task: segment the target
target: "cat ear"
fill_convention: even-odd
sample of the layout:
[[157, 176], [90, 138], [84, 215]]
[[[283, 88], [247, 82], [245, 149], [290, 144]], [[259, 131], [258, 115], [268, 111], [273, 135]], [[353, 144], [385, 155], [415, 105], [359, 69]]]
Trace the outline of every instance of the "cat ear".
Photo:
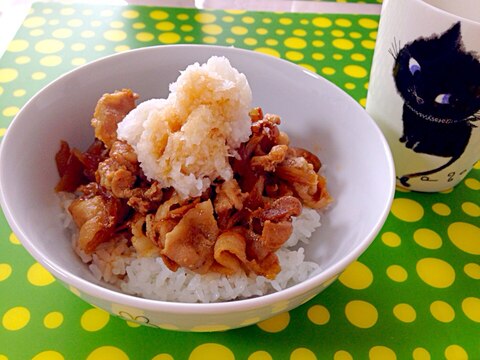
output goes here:
[[456, 22], [453, 26], [440, 36], [440, 39], [445, 41], [448, 43], [452, 44], [459, 45], [461, 41], [461, 25], [460, 21]]

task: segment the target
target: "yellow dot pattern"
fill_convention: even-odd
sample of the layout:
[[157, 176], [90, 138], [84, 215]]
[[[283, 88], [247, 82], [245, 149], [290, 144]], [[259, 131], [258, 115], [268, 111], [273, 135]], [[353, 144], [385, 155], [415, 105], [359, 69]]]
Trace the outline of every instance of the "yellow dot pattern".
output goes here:
[[350, 288], [358, 290], [368, 288], [372, 284], [373, 280], [373, 275], [370, 269], [359, 261], [355, 261], [338, 277], [341, 283]]
[[451, 214], [451, 210], [448, 205], [447, 205], [443, 203], [436, 203], [432, 205], [432, 210], [437, 214], [443, 216], [447, 216]]
[[414, 222], [418, 221], [422, 218], [424, 214], [424, 210], [421, 204], [415, 200], [404, 198], [396, 198], [393, 202], [391, 210], [393, 215], [406, 222]]
[[64, 315], [60, 312], [57, 311], [53, 311], [49, 313], [44, 317], [43, 322], [44, 326], [49, 329], [53, 329], [57, 328], [61, 326], [64, 320]]
[[258, 327], [267, 332], [274, 333], [279, 332], [285, 329], [288, 325], [290, 321], [290, 316], [289, 312], [285, 312], [280, 314], [279, 314], [267, 320], [261, 321], [263, 322], [258, 323]]
[[43, 351], [35, 355], [32, 359], [33, 360], [64, 360], [64, 356], [60, 353], [56, 351], [50, 350], [46, 350], [48, 351]]
[[307, 348], [296, 348], [290, 355], [290, 359], [293, 360], [316, 360], [318, 359], [315, 354], [314, 352]]
[[365, 329], [373, 327], [377, 323], [378, 317], [378, 310], [374, 305], [369, 302], [362, 300], [352, 300], [346, 305], [345, 309], [345, 313], [346, 317], [351, 324], [359, 328]]
[[113, 346], [101, 346], [92, 351], [86, 358], [88, 360], [129, 360], [129, 357], [124, 351], [117, 347]]
[[109, 314], [103, 310], [97, 308], [93, 308], [88, 310], [83, 313], [80, 320], [81, 326], [84, 330], [91, 332], [99, 331], [106, 326], [110, 318]]
[[9, 309], [3, 314], [2, 321], [2, 325], [5, 330], [12, 331], [18, 331], [25, 327], [29, 322], [31, 317], [30, 310], [22, 306], [16, 306]]
[[315, 324], [319, 325], [323, 325], [329, 322], [330, 318], [329, 310], [325, 307], [320, 305], [313, 305], [315, 306], [310, 307], [308, 311], [308, 318]]
[[216, 358], [228, 360], [234, 360], [235, 356], [231, 350], [223, 345], [215, 343], [206, 343], [195, 348], [189, 356], [189, 360], [196, 360], [211, 359]]
[[4, 264], [0, 264], [0, 281], [4, 281], [5, 280], [11, 275], [12, 271], [11, 265], [3, 263]]
[[415, 241], [421, 246], [430, 249], [437, 249], [441, 247], [442, 245], [442, 240], [440, 236], [434, 231], [430, 229], [421, 228], [415, 231], [413, 236]]
[[335, 353], [333, 359], [336, 360], [353, 360], [353, 359], [352, 355], [348, 352], [344, 350], [340, 350], [336, 352]]
[[431, 358], [430, 354], [426, 349], [419, 347], [417, 348], [415, 348], [412, 353], [412, 356], [414, 360], [431, 360]]
[[[327, 291], [289, 312], [290, 303], [284, 300], [268, 310], [271, 317], [262, 321], [254, 314], [243, 319], [244, 329], [230, 330], [226, 325], [207, 323], [189, 330], [217, 332], [206, 334], [174, 332], [179, 327], [169, 323], [152, 324], [148, 314], [140, 314], [133, 310], [124, 311], [117, 317], [83, 302], [87, 295], [72, 287], [67, 290], [27, 253], [0, 214], [0, 360], [27, 358], [36, 360], [82, 358], [90, 360], [143, 358], [156, 360], [221, 358], [226, 359], [270, 360], [279, 358], [352, 360], [357, 358], [380, 359], [480, 359], [478, 344], [480, 267], [479, 263], [480, 167], [479, 161], [462, 183], [450, 191], [429, 195], [398, 190], [386, 223], [368, 250], [333, 280]], [[131, 6], [112, 6], [51, 3], [35, 3], [19, 31], [0, 60], [0, 138], [23, 105], [42, 87], [67, 71], [103, 56], [144, 46], [179, 44], [212, 44], [245, 48], [288, 60], [333, 81], [361, 104], [365, 105], [371, 61], [377, 35], [378, 16], [229, 11]], [[60, 342], [61, 334], [78, 334], [76, 341]], [[141, 323], [147, 323], [160, 329], [145, 327]]]
[[408, 277], [408, 273], [407, 272], [403, 267], [399, 265], [394, 264], [390, 266], [386, 269], [386, 273], [389, 278], [394, 281], [398, 282], [402, 282], [406, 281]]
[[396, 317], [401, 321], [406, 323], [410, 323], [416, 320], [416, 311], [411, 305], [403, 303], [397, 305], [393, 308], [393, 312], [395, 316]]
[[369, 351], [369, 359], [374, 360], [396, 360], [397, 358], [395, 352], [391, 349], [385, 346], [381, 345], [379, 345], [372, 347]]
[[169, 354], [159, 354], [155, 356], [151, 359], [154, 360], [174, 360], [174, 358]]
[[460, 346], [456, 344], [455, 344], [448, 346], [445, 350], [444, 354], [446, 359], [448, 360], [461, 359], [468, 359], [468, 355], [466, 351]]
[[29, 283], [35, 286], [45, 286], [50, 284], [54, 282], [55, 280], [53, 276], [41, 265], [39, 263], [35, 263], [28, 269], [27, 276]]
[[464, 266], [464, 270], [467, 275], [473, 279], [480, 280], [480, 264], [476, 263], [469, 263]]
[[443, 260], [436, 258], [421, 258], [417, 263], [416, 269], [419, 277], [427, 284], [435, 288], [447, 288], [453, 284], [455, 280], [456, 274], [454, 268], [447, 262]]
[[437, 320], [444, 323], [448, 323], [454, 320], [455, 316], [455, 312], [451, 305], [444, 301], [439, 300], [435, 300], [430, 306], [430, 311], [433, 317]]
[[475, 225], [470, 223], [462, 222], [455, 222], [449, 225], [448, 231], [448, 235], [453, 244], [459, 249], [467, 253], [475, 255], [480, 255], [480, 226]]

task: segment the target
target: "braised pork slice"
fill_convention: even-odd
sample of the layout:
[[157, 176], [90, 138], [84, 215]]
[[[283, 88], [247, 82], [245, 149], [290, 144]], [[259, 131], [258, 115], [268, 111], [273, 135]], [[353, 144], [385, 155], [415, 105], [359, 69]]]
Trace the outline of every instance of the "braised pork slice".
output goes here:
[[88, 151], [82, 152], [75, 148], [70, 148], [67, 142], [61, 140], [60, 148], [55, 157], [56, 164], [60, 179], [55, 188], [57, 192], [65, 191], [69, 192], [73, 192], [81, 185], [85, 185], [92, 181], [95, 181], [95, 173], [99, 163], [108, 157], [108, 153], [105, 148], [103, 143], [96, 139], [87, 150]]
[[[166, 235], [173, 230], [185, 214], [199, 203], [199, 198], [197, 198], [192, 202], [185, 202], [181, 200], [178, 195], [174, 194], [174, 195], [157, 207], [155, 214], [151, 213], [146, 216], [146, 235], [161, 249], [165, 248]], [[173, 269], [170, 265], [175, 263], [170, 260], [164, 263], [173, 271], [179, 267], [176, 263]], [[163, 259], [168, 259], [165, 255]]]
[[161, 187], [158, 182], [154, 181], [148, 186], [136, 187], [131, 191], [131, 195], [128, 200], [127, 204], [131, 207], [137, 212], [142, 214], [146, 214], [149, 212], [154, 211], [158, 208], [163, 197], [163, 191]]
[[160, 256], [160, 249], [146, 234], [144, 230], [146, 223], [146, 218], [137, 213], [131, 220], [131, 228], [132, 234], [131, 241], [138, 255], [142, 257], [155, 257]]
[[287, 153], [288, 147], [287, 145], [276, 145], [271, 148], [269, 153], [265, 155], [261, 155], [253, 156], [251, 160], [251, 166], [254, 168], [260, 168], [266, 171], [271, 172], [275, 171], [276, 166], [280, 163], [285, 159]]
[[139, 165], [136, 153], [132, 146], [125, 141], [120, 140], [116, 140], [112, 145], [109, 153], [109, 157], [115, 160], [119, 165], [123, 165], [128, 170], [133, 173], [137, 173], [139, 170]]
[[290, 220], [292, 216], [299, 216], [302, 211], [302, 204], [298, 198], [291, 196], [284, 196], [274, 201], [263, 209], [259, 209], [252, 213], [252, 217], [258, 218], [263, 222], [267, 221], [280, 222], [286, 220]]
[[307, 161], [305, 157], [292, 155], [291, 157], [288, 157], [276, 167], [276, 175], [281, 179], [289, 183], [291, 187], [304, 204], [312, 208], [317, 209], [323, 208], [331, 202], [331, 198], [326, 189], [326, 182], [324, 177], [318, 174], [315, 170], [315, 165]]
[[[268, 220], [265, 221], [259, 241], [261, 249], [267, 254], [276, 252], [290, 237], [293, 231], [293, 226], [291, 221], [287, 220], [275, 222]], [[264, 256], [259, 256], [259, 258], [264, 258]]]
[[242, 210], [244, 201], [248, 195], [241, 192], [240, 186], [234, 178], [221, 184], [216, 187], [216, 196], [214, 200], [214, 208], [217, 215], [218, 225], [221, 229], [226, 229], [232, 226], [232, 224], [230, 220], [233, 212]]
[[216, 220], [213, 215], [213, 206], [210, 200], [199, 203], [187, 212], [173, 230], [166, 234], [165, 246], [161, 253], [179, 265], [199, 273], [206, 273], [214, 261], [214, 245], [219, 233]]
[[95, 137], [102, 141], [109, 149], [117, 139], [117, 125], [128, 113], [136, 107], [135, 101], [139, 97], [129, 89], [123, 89], [123, 90], [110, 93], [104, 94], [97, 103], [91, 123], [95, 130]]
[[133, 149], [128, 143], [121, 141], [114, 141], [109, 152], [109, 157], [100, 163], [99, 162], [96, 174], [96, 181], [102, 186], [113, 193], [117, 198], [128, 198], [132, 196], [132, 190], [139, 174], [139, 166], [136, 155]]
[[292, 196], [285, 196], [274, 201], [262, 209], [258, 209], [251, 214], [251, 231], [247, 233], [250, 238], [250, 252], [253, 257], [259, 260], [263, 260], [271, 253], [275, 252], [288, 240], [292, 233], [293, 229], [292, 220], [292, 216], [299, 216], [302, 211], [302, 205], [299, 199]]
[[83, 191], [83, 195], [75, 199], [70, 205], [68, 209], [73, 219], [79, 230], [78, 247], [86, 253], [92, 253], [99, 244], [110, 239], [114, 233], [117, 226], [123, 223], [128, 210], [117, 198], [105, 192], [95, 183], [91, 183], [88, 185], [80, 187], [80, 191]]
[[308, 163], [312, 164], [314, 172], [318, 172], [320, 169], [322, 165], [320, 160], [316, 155], [305, 149], [296, 147], [290, 147], [289, 150], [289, 155], [296, 157], [303, 157]]
[[80, 159], [70, 148], [67, 142], [63, 141], [62, 140], [60, 148], [55, 157], [57, 167], [60, 179], [55, 188], [57, 192], [63, 191], [72, 192], [76, 190], [78, 186], [79, 186], [89, 181], [84, 174], [84, 166]]
[[217, 264], [214, 269], [218, 272], [230, 275], [240, 271], [244, 268], [248, 268], [248, 262], [246, 254], [246, 239], [239, 232], [228, 230], [219, 235], [214, 246], [214, 257]]

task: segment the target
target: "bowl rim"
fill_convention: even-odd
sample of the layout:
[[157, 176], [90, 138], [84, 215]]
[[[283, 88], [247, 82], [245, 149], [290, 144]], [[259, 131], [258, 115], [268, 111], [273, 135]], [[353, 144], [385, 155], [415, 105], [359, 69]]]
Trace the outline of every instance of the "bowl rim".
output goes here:
[[386, 197], [386, 201], [375, 224], [361, 242], [339, 261], [303, 282], [273, 293], [252, 298], [228, 301], [208, 303], [191, 303], [148, 299], [114, 290], [92, 282], [63, 269], [58, 265], [46, 258], [38, 248], [28, 238], [11, 212], [5, 196], [4, 182], [0, 180], [0, 203], [6, 218], [13, 231], [33, 258], [64, 283], [77, 289], [83, 294], [117, 304], [149, 311], [161, 311], [176, 314], [193, 314], [201, 312], [206, 315], [228, 313], [236, 313], [268, 306], [283, 301], [295, 298], [314, 290], [330, 280], [336, 278], [347, 266], [358, 258], [370, 245], [381, 229], [388, 216], [393, 200], [395, 192], [395, 173], [392, 155], [388, 144], [380, 128], [360, 104], [338, 86], [314, 72], [286, 60], [256, 51], [230, 46], [187, 44], [159, 45], [134, 49], [99, 58], [69, 71], [56, 78], [42, 88], [28, 100], [9, 125], [0, 144], [0, 179], [6, 177], [6, 171], [2, 171], [5, 166], [5, 148], [11, 140], [9, 135], [18, 123], [24, 110], [41, 95], [44, 91], [60, 82], [65, 81], [77, 73], [101, 63], [110, 61], [117, 58], [128, 57], [132, 53], [167, 51], [172, 48], [209, 49], [213, 52], [222, 52], [228, 57], [227, 53], [238, 52], [246, 56], [251, 56], [265, 59], [266, 58], [283, 66], [291, 67], [323, 82], [341, 92], [350, 105], [358, 108], [371, 123], [381, 143], [387, 164], [390, 184]]

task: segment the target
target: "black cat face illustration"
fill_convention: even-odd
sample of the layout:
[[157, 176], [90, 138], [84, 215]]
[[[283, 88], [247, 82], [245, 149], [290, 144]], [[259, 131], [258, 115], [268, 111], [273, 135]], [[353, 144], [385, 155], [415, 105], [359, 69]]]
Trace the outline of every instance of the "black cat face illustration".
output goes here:
[[421, 113], [440, 119], [448, 119], [452, 121], [462, 121], [480, 109], [480, 65], [474, 55], [464, 51], [461, 39], [460, 26], [459, 21], [442, 35], [429, 38], [420, 38], [404, 46], [397, 55], [393, 72], [395, 83], [399, 93], [407, 104]]
[[391, 53], [395, 59], [392, 73], [397, 91], [404, 101], [402, 118], [403, 124], [403, 134], [399, 139], [407, 148], [419, 153], [451, 158], [448, 162], [438, 168], [400, 176], [399, 181], [407, 187], [409, 179], [416, 177], [429, 180], [428, 176], [446, 168], [455, 162], [463, 153], [470, 139], [472, 129], [476, 126], [472, 123], [480, 118], [480, 62], [475, 53], [466, 51], [462, 42], [461, 23], [458, 22], [441, 35], [434, 35], [428, 38], [418, 38], [399, 49], [397, 42]]

